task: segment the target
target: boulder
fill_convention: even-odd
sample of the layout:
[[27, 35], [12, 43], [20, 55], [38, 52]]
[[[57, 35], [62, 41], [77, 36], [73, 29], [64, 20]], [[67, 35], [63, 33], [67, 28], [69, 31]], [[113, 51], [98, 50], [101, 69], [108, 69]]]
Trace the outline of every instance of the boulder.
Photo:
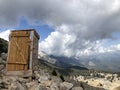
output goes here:
[[46, 87], [50, 87], [52, 83], [52, 81], [48, 80], [44, 81], [41, 83], [41, 84]]
[[38, 71], [34, 71], [34, 75], [36, 79], [39, 79], [40, 75]]
[[4, 60], [0, 57], [0, 65], [4, 65], [5, 66], [6, 65], [6, 61]]
[[8, 90], [25, 90], [28, 89], [24, 87], [26, 86], [24, 86], [18, 82], [15, 82], [10, 85]]
[[4, 65], [0, 65], [0, 71], [4, 69], [6, 67]]
[[19, 82], [25, 84], [25, 83], [29, 83], [31, 81], [30, 78], [24, 79], [26, 78], [19, 77], [18, 80]]
[[8, 85], [5, 83], [1, 81], [0, 84], [0, 90], [3, 89], [8, 89]]
[[5, 53], [1, 53], [1, 57], [3, 60], [7, 60], [7, 54]]
[[74, 87], [70, 90], [83, 90], [83, 88], [81, 87]]
[[47, 87], [39, 85], [41, 84], [37, 84], [33, 86], [29, 89], [27, 90], [51, 90]]
[[43, 83], [45, 81], [49, 80], [49, 77], [47, 76], [40, 76], [38, 80], [38, 82]]
[[27, 88], [29, 89], [37, 84], [37, 82], [33, 81], [26, 83]]
[[2, 58], [0, 56], [0, 64], [2, 64]]
[[111, 90], [120, 90], [120, 86], [117, 87]]
[[64, 82], [60, 84], [60, 90], [70, 90], [73, 86], [73, 84], [68, 82]]
[[17, 90], [17, 86], [13, 84], [12, 83], [9, 87], [9, 90]]
[[59, 86], [58, 83], [53, 82], [50, 87], [50, 90], [59, 90]]
[[55, 83], [59, 84], [63, 81], [61, 79], [56, 76], [51, 76], [51, 80]]

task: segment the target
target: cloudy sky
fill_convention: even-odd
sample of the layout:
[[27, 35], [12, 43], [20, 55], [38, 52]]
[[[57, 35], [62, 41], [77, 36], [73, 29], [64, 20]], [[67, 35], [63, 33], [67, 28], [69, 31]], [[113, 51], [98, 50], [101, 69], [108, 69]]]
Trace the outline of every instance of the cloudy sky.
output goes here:
[[[107, 59], [103, 57], [107, 57], [108, 60], [112, 57], [114, 57], [118, 59], [120, 58], [120, 0], [0, 0], [0, 37], [7, 39], [10, 32], [10, 30], [34, 28], [40, 34], [41, 38], [40, 43], [39, 41], [40, 50], [45, 52], [48, 54], [52, 54], [57, 56], [61, 56], [74, 57], [78, 59], [82, 57], [94, 57], [95, 55], [99, 55], [103, 56], [102, 60]], [[119, 56], [114, 55], [117, 53]], [[105, 56], [104, 55], [109, 55], [107, 56], [109, 57]]]

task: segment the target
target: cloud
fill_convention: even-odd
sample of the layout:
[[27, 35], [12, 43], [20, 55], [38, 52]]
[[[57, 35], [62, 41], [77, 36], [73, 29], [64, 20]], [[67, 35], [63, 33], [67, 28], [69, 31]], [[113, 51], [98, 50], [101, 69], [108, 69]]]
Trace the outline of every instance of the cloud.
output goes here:
[[0, 32], [0, 38], [2, 38], [8, 41], [9, 39], [10, 30], [8, 30]]
[[120, 1], [118, 0], [70, 0], [72, 1], [66, 0], [9, 0], [11, 1], [5, 0], [0, 0], [0, 26], [3, 27], [9, 26], [13, 27], [18, 25], [19, 17], [23, 16], [28, 19], [29, 24], [35, 24], [35, 22], [40, 20], [43, 23], [47, 24], [52, 27], [55, 31], [52, 32], [45, 40], [40, 43], [40, 50], [42, 50], [49, 54], [60, 55], [71, 57], [77, 57], [94, 55], [97, 53], [101, 54], [104, 53], [108, 53], [110, 52], [115, 53], [115, 51], [119, 50], [119, 45], [108, 47], [106, 47], [106, 48], [102, 46], [103, 42], [108, 39], [114, 40], [113, 33], [115, 33], [120, 32], [120, 26], [119, 28], [120, 20]]
[[92, 67], [97, 66], [91, 61], [89, 61], [89, 66], [94, 66]]
[[[45, 40], [40, 43], [40, 46], [41, 50], [42, 50], [49, 54], [60, 55], [64, 55], [70, 57], [75, 56], [90, 55], [94, 53], [104, 52], [108, 53], [111, 49], [110, 47], [106, 48], [102, 47], [102, 43], [107, 39], [111, 39], [114, 40], [114, 38], [112, 34], [116, 32], [120, 32], [119, 24], [120, 22], [119, 13], [120, 9], [119, 3], [120, 5], [120, 1], [116, 0], [105, 0], [107, 1], [101, 0], [94, 0], [90, 1], [86, 0], [73, 0], [70, 2], [65, 1], [61, 1], [57, 0], [60, 2], [58, 4], [56, 0], [57, 6], [57, 11], [53, 8], [54, 6], [55, 5], [51, 6], [51, 2], [49, 6], [48, 4], [48, 11], [51, 11], [46, 15], [48, 15], [47, 20], [46, 22], [52, 24], [54, 27], [55, 31], [50, 34]], [[66, 7], [58, 7], [60, 6], [64, 6], [64, 3]], [[69, 37], [69, 38], [67, 37], [68, 35]], [[50, 5], [51, 7], [49, 8]], [[116, 3], [117, 1], [117, 5]]]

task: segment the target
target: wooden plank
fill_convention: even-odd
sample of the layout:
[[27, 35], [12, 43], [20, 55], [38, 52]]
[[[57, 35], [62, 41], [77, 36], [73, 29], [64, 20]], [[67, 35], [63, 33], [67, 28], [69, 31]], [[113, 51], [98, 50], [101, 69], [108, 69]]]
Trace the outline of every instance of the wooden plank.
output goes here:
[[6, 71], [3, 73], [7, 76], [17, 76], [15, 75], [23, 77], [28, 77], [32, 76], [32, 70], [26, 70], [28, 71], [25, 70], [23, 71]]
[[38, 39], [34, 34], [33, 39], [33, 60], [36, 59], [38, 59]]
[[[34, 66], [38, 64], [38, 39], [35, 34], [34, 32], [33, 37], [33, 44], [32, 57], [32, 65]], [[33, 70], [36, 70], [34, 69], [36, 68], [32, 67]]]
[[38, 40], [40, 38], [39, 34], [34, 30], [33, 31], [35, 36]]
[[14, 64], [8, 64], [7, 67], [7, 71], [11, 71], [15, 70]]
[[13, 35], [10, 37], [28, 37], [30, 35], [22, 35], [16, 36], [18, 35]]
[[26, 63], [22, 62], [15, 62], [17, 61], [13, 62], [8, 61], [7, 63], [10, 64], [22, 64], [20, 65], [28, 64], [25, 62]]
[[29, 32], [27, 31], [15, 31], [11, 33], [11, 36], [18, 37], [27, 37], [25, 36], [29, 37]]
[[19, 64], [9, 63], [8, 66], [10, 68], [6, 69], [9, 71], [13, 71], [16, 70], [14, 71], [19, 70], [27, 70], [27, 64]]

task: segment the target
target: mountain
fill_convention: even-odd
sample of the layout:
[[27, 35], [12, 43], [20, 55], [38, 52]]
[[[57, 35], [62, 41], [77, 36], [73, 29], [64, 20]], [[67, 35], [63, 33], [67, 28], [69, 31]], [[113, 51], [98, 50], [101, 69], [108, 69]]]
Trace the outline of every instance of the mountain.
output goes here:
[[[104, 60], [99, 57], [103, 57], [101, 55], [95, 56], [97, 57], [90, 59], [92, 58], [82, 58], [78, 60], [85, 66], [90, 69], [94, 69], [103, 71], [112, 72], [120, 72], [120, 64], [119, 66], [120, 62], [119, 58], [117, 58], [119, 55], [117, 53], [116, 56], [115, 55], [111, 55], [111, 58], [108, 59], [107, 55], [104, 56], [107, 56], [103, 58], [106, 58]], [[114, 56], [116, 57], [116, 58], [112, 57]]]
[[[64, 67], [75, 66], [79, 66], [84, 67], [84, 65], [80, 63], [77, 59], [73, 58], [71, 58], [63, 56], [55, 56], [51, 55], [50, 57], [55, 58], [58, 62], [59, 60], [59, 65], [56, 66]], [[63, 65], [65, 64], [69, 65], [67, 66]]]
[[0, 55], [2, 52], [7, 53], [8, 47], [8, 42], [5, 40], [1, 38], [0, 39]]
[[[74, 58], [70, 57], [71, 58], [67, 57], [61, 56], [47, 55], [47, 54], [43, 52], [39, 52], [39, 58], [40, 58], [45, 61], [54, 65], [58, 67], [65, 68], [74, 68], [76, 67], [81, 69], [84, 68], [93, 69], [101, 71], [114, 72], [120, 72], [120, 67], [119, 63], [120, 65], [120, 60], [118, 59], [113, 58], [115, 57], [110, 57], [112, 58], [108, 60], [107, 58], [108, 58], [106, 54], [106, 57], [104, 57], [106, 60], [103, 60], [99, 57], [103, 57], [101, 55], [96, 55], [96, 57], [92, 58], [83, 58], [83, 57], [78, 60]], [[116, 58], [118, 55], [119, 54], [116, 54]]]
[[44, 52], [39, 52], [38, 57], [38, 58], [43, 60], [51, 64], [53, 64], [57, 63], [57, 60], [53, 58], [52, 58]]
[[42, 65], [47, 66], [49, 70], [48, 71], [54, 70], [58, 72], [58, 73], [62, 73], [61, 74], [66, 76], [71, 75], [77, 75], [81, 73], [81, 70], [85, 71], [84, 70], [88, 72], [89, 71], [85, 66], [81, 64], [76, 60], [72, 58], [62, 57], [58, 57], [51, 55], [50, 56], [43, 52], [39, 52], [39, 53], [38, 57], [41, 64]]
[[56, 56], [50, 55], [50, 56], [43, 52], [39, 52], [38, 58], [43, 60], [58, 67], [64, 68], [68, 68], [72, 67], [77, 68], [85, 68], [85, 66], [79, 62], [79, 61], [74, 58], [70, 58], [62, 56]]

